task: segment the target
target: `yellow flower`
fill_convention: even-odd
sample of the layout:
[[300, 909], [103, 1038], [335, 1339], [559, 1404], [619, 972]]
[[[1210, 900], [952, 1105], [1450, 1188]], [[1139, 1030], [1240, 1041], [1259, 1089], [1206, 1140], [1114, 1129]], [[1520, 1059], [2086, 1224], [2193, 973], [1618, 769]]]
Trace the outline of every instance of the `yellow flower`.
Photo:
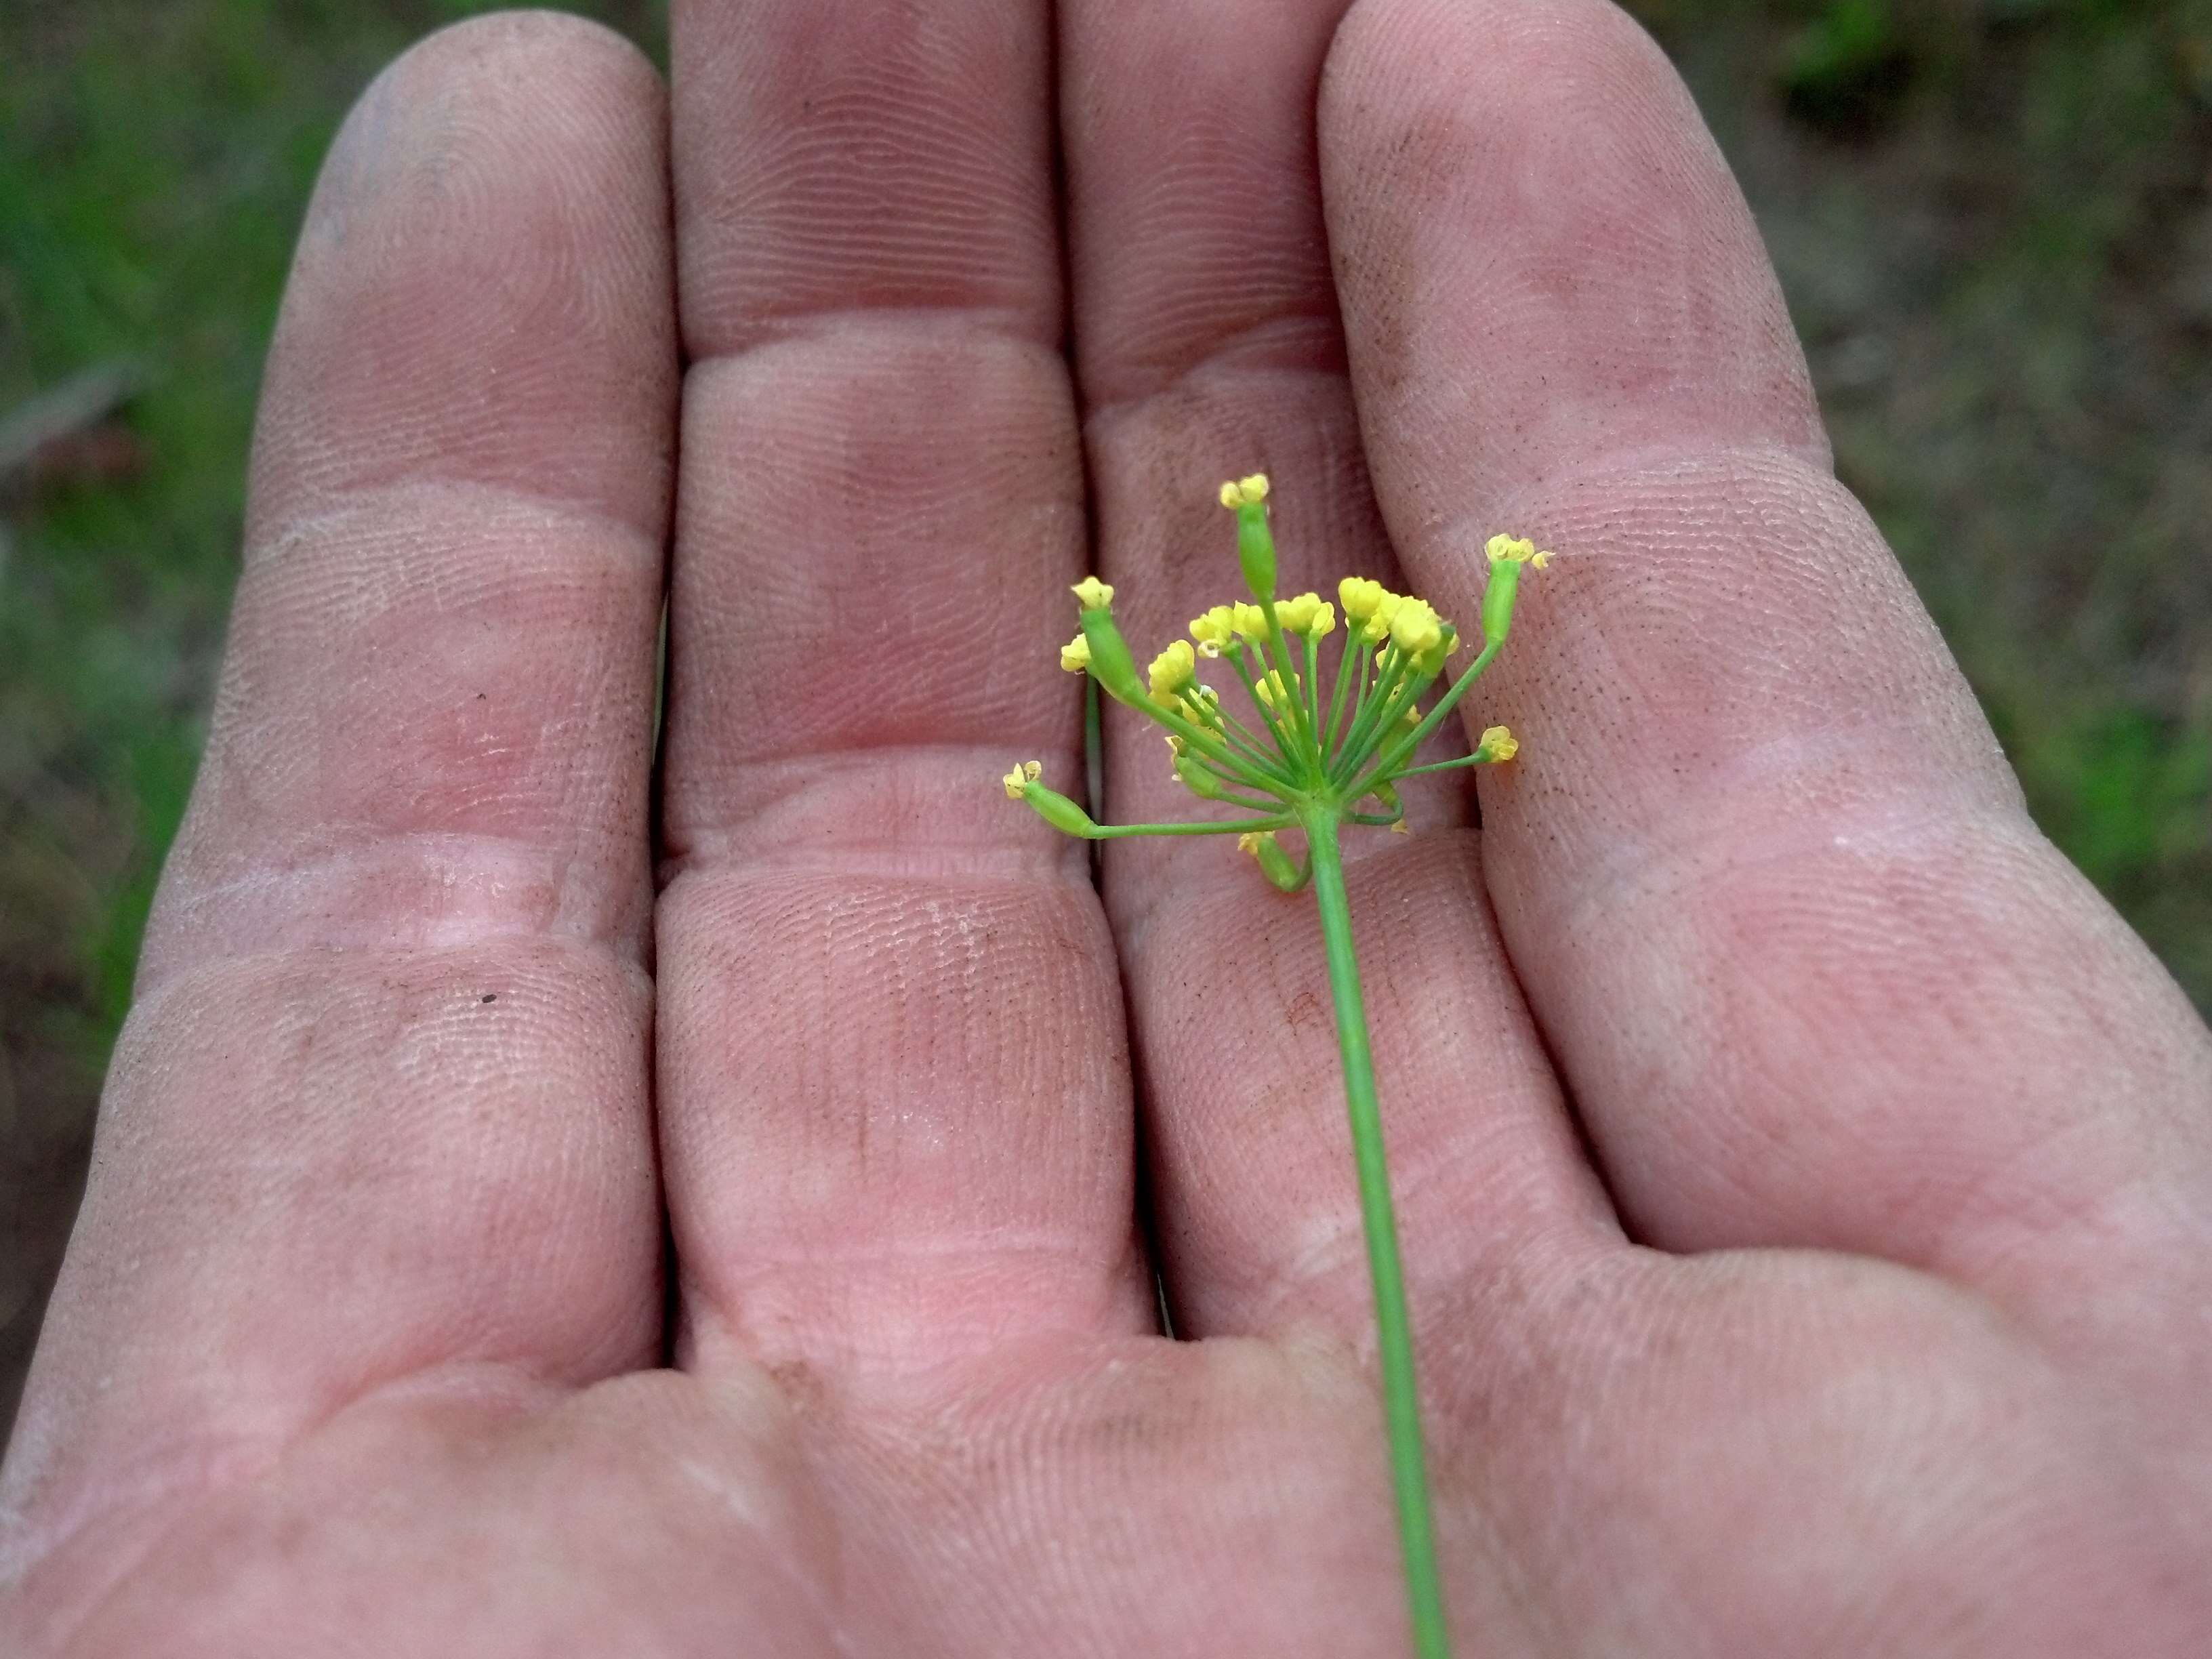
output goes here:
[[1257, 681], [1255, 689], [1258, 700], [1271, 712], [1281, 712], [1297, 696], [1301, 687], [1300, 677], [1294, 675], [1291, 679], [1290, 693], [1285, 694], [1279, 671], [1270, 671], [1267, 675]]
[[1036, 780], [1041, 775], [1041, 762], [1032, 760], [1017, 764], [1001, 780], [1007, 798], [1012, 800], [1024, 799], [1027, 784]]
[[1404, 599], [1395, 609], [1389, 624], [1391, 641], [1401, 653], [1417, 658], [1439, 649], [1443, 642], [1442, 617], [1424, 600], [1411, 597]]
[[1273, 831], [1248, 831], [1239, 836], [1237, 843], [1238, 850], [1255, 857], [1259, 856], [1262, 846], [1273, 842], [1274, 839]]
[[1067, 672], [1080, 672], [1087, 669], [1091, 661], [1091, 649], [1088, 637], [1079, 633], [1060, 649], [1060, 664]]
[[1406, 597], [1386, 590], [1382, 589], [1362, 632], [1362, 637], [1370, 643], [1379, 644], [1389, 636], [1398, 611], [1407, 603]]
[[1173, 707], [1177, 699], [1176, 695], [1192, 683], [1195, 671], [1194, 654], [1190, 642], [1180, 638], [1172, 641], [1152, 662], [1149, 668], [1150, 688], [1153, 700]]
[[1347, 623], [1364, 623], [1371, 617], [1384, 592], [1378, 581], [1347, 576], [1339, 582], [1339, 597]]
[[1095, 577], [1086, 577], [1071, 588], [1082, 609], [1087, 611], [1105, 609], [1110, 606], [1115, 591], [1112, 586], [1101, 582]]
[[1507, 762], [1514, 758], [1521, 745], [1507, 727], [1501, 725], [1487, 728], [1483, 732], [1478, 750], [1492, 762]]
[[1267, 495], [1269, 485], [1266, 475], [1255, 473], [1242, 479], [1223, 483], [1218, 492], [1218, 498], [1222, 506], [1231, 509], [1260, 502]]
[[1233, 628], [1233, 609], [1226, 604], [1216, 605], [1190, 622], [1189, 631], [1197, 646], [1199, 655], [1217, 659], [1229, 641]]
[[1532, 541], [1501, 533], [1490, 538], [1486, 545], [1486, 555], [1492, 563], [1505, 562], [1529, 564], [1540, 570], [1547, 568], [1552, 556], [1548, 551], [1535, 549]]
[[1334, 609], [1314, 592], [1309, 592], [1279, 602], [1277, 606], [1278, 620], [1286, 633], [1319, 639], [1334, 630], [1335, 622]]
[[1231, 629], [1235, 634], [1255, 643], [1267, 640], [1269, 634], [1265, 611], [1259, 605], [1239, 601], [1231, 607]]

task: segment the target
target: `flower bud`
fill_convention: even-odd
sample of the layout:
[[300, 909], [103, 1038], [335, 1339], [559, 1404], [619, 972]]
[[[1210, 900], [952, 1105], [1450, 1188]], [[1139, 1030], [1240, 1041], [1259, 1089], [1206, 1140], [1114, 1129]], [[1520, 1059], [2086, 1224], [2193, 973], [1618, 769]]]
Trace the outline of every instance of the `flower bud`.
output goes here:
[[1223, 786], [1218, 777], [1205, 762], [1194, 754], [1184, 750], [1176, 752], [1174, 761], [1174, 775], [1197, 796], [1208, 799], [1219, 799], [1223, 793]]
[[1502, 559], [1491, 564], [1489, 579], [1482, 597], [1481, 623], [1486, 646], [1492, 646], [1504, 639], [1509, 630], [1523, 562]]
[[1270, 884], [1285, 892], [1296, 892], [1304, 887], [1310, 871], [1300, 869], [1280, 848], [1273, 831], [1248, 832], [1238, 838], [1239, 849], [1253, 856]]
[[1023, 797], [1048, 824], [1069, 835], [1087, 839], [1097, 837], [1097, 825], [1078, 803], [1031, 780], [1025, 786]]
[[1089, 669], [1106, 693], [1126, 704], [1139, 704], [1146, 699], [1146, 688], [1139, 679], [1129, 649], [1108, 609], [1085, 609], [1081, 615], [1082, 632], [1090, 649]]

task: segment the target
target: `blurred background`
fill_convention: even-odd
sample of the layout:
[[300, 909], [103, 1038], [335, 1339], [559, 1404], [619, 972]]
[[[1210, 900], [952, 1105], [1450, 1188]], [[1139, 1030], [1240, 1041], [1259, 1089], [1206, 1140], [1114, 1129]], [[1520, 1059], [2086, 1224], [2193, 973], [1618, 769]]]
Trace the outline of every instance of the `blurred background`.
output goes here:
[[[2131, 920], [2203, 1007], [2212, 1007], [2212, 0], [1630, 0], [1687, 77], [1759, 216], [1811, 360], [1843, 476], [1881, 522], [1973, 682], [2046, 830]], [[82, 1178], [92, 1113], [152, 887], [192, 780], [234, 576], [245, 459], [261, 361], [299, 220], [321, 155], [349, 105], [378, 68], [419, 33], [489, 6], [452, 0], [0, 0], [0, 1432], [7, 1426]], [[596, 0], [576, 9], [620, 27], [665, 62], [663, 0]]]

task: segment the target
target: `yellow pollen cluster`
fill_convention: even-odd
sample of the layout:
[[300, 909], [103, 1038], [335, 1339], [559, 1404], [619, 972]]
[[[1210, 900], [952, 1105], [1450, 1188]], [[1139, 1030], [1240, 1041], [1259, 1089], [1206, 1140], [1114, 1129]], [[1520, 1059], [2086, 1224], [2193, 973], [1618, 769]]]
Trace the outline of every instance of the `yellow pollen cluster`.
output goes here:
[[1404, 597], [1393, 609], [1389, 622], [1389, 634], [1393, 643], [1401, 653], [1418, 657], [1437, 651], [1443, 642], [1443, 620], [1431, 605], [1418, 598]]
[[1073, 672], [1080, 672], [1088, 669], [1091, 660], [1091, 649], [1088, 636], [1079, 634], [1060, 648], [1060, 664], [1063, 670]]
[[1486, 545], [1486, 557], [1493, 563], [1505, 562], [1528, 564], [1540, 570], [1547, 568], [1552, 556], [1548, 551], [1537, 550], [1529, 539], [1515, 538], [1502, 533], [1491, 537]]
[[1282, 713], [1298, 696], [1302, 684], [1300, 678], [1293, 674], [1289, 693], [1285, 694], [1280, 671], [1271, 671], [1255, 683], [1255, 690], [1259, 701], [1272, 713]]
[[1041, 762], [1034, 760], [1016, 764], [1001, 780], [1007, 799], [1018, 801], [1024, 798], [1026, 784], [1039, 779], [1042, 771]]
[[1218, 492], [1218, 500], [1223, 507], [1234, 509], [1241, 506], [1256, 504], [1264, 500], [1268, 493], [1269, 483], [1266, 475], [1255, 473], [1237, 480], [1223, 483]]
[[1317, 593], [1309, 592], [1279, 602], [1276, 608], [1279, 621], [1285, 633], [1318, 640], [1333, 632], [1335, 625], [1334, 607], [1319, 598]]
[[1195, 674], [1195, 659], [1191, 643], [1180, 639], [1172, 641], [1152, 662], [1149, 668], [1150, 690], [1153, 701], [1171, 708], [1177, 704], [1179, 692], [1191, 684]]
[[1189, 631], [1200, 654], [1210, 658], [1218, 658], [1230, 641], [1233, 631], [1231, 606], [1224, 604], [1213, 606], [1190, 622]]
[[[1255, 643], [1265, 641], [1269, 635], [1265, 611], [1261, 606], [1246, 601], [1217, 605], [1191, 621], [1189, 631], [1197, 644], [1199, 654], [1211, 658], [1219, 657], [1236, 637]], [[1277, 607], [1279, 618], [1282, 607]]]
[[1347, 576], [1340, 581], [1338, 591], [1343, 611], [1348, 623], [1364, 623], [1373, 617], [1386, 592], [1376, 580]]
[[1086, 577], [1071, 588], [1082, 609], [1088, 611], [1106, 609], [1110, 606], [1115, 591], [1112, 586], [1102, 582], [1095, 577]]
[[[1391, 637], [1398, 612], [1410, 602], [1407, 597], [1389, 591], [1373, 580], [1347, 577], [1339, 584], [1339, 593], [1348, 623], [1358, 624], [1357, 635], [1370, 644], [1378, 644]], [[1419, 600], [1411, 602], [1432, 617], [1436, 613]]]

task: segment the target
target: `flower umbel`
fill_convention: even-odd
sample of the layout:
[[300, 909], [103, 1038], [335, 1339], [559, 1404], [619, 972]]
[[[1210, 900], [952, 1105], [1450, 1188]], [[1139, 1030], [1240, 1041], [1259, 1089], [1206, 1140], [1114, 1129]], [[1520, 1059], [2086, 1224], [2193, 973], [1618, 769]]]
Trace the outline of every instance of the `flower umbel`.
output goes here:
[[[1480, 602], [1480, 651], [1437, 696], [1446, 662], [1462, 645], [1457, 628], [1422, 598], [1393, 592], [1371, 578], [1345, 576], [1334, 606], [1313, 591], [1279, 599], [1267, 476], [1256, 473], [1221, 484], [1218, 500], [1237, 517], [1238, 562], [1251, 599], [1211, 605], [1154, 657], [1143, 676], [1109, 611], [1115, 591], [1092, 576], [1074, 586], [1081, 632], [1060, 650], [1061, 667], [1088, 673], [1103, 693], [1164, 728], [1175, 778], [1197, 799], [1239, 809], [1243, 817], [1102, 827], [1078, 803], [1044, 787], [1038, 762], [1019, 763], [1001, 780], [1006, 791], [1063, 832], [1085, 838], [1231, 834], [1271, 884], [1286, 893], [1315, 890], [1336, 1016], [1373, 1285], [1388, 1431], [1414, 1644], [1421, 1659], [1447, 1659], [1449, 1651], [1434, 1551], [1408, 1318], [1339, 841], [1346, 823], [1407, 830], [1398, 779], [1453, 768], [1512, 762], [1522, 745], [1504, 725], [1487, 726], [1472, 754], [1416, 764], [1419, 746], [1441, 726], [1506, 640], [1523, 568], [1544, 569], [1552, 556], [1527, 539], [1498, 534], [1486, 545], [1490, 575]], [[1216, 690], [1196, 679], [1200, 659], [1227, 661], [1252, 704], [1249, 720], [1224, 708]], [[1296, 859], [1278, 840], [1284, 830], [1302, 830], [1305, 850]], [[1333, 676], [1322, 660], [1322, 641], [1338, 637]]]
[[[1337, 582], [1334, 605], [1312, 591], [1277, 598], [1267, 477], [1256, 472], [1220, 485], [1218, 501], [1237, 517], [1238, 556], [1250, 597], [1214, 604], [1190, 621], [1188, 638], [1170, 639], [1141, 672], [1111, 614], [1115, 588], [1092, 576], [1073, 585], [1082, 629], [1060, 650], [1062, 668], [1091, 675], [1108, 695], [1163, 726], [1178, 753], [1177, 776], [1201, 799], [1230, 803], [1261, 817], [1090, 830], [1102, 835], [1241, 833], [1310, 828], [1316, 815], [1338, 822], [1399, 828], [1404, 814], [1390, 783], [1410, 774], [1513, 760], [1521, 744], [1504, 726], [1491, 727], [1471, 755], [1422, 764], [1416, 759], [1505, 640], [1523, 568], [1544, 569], [1552, 556], [1527, 538], [1497, 534], [1485, 547], [1491, 578], [1481, 599], [1480, 650], [1447, 684], [1444, 664], [1466, 644], [1455, 625], [1422, 597], [1393, 592], [1374, 579], [1352, 574]], [[1225, 660], [1252, 704], [1243, 716], [1224, 708], [1218, 692], [1196, 678], [1200, 660]], [[1323, 662], [1322, 642], [1334, 638], [1334, 664]], [[1008, 794], [1026, 799], [1008, 775]]]

